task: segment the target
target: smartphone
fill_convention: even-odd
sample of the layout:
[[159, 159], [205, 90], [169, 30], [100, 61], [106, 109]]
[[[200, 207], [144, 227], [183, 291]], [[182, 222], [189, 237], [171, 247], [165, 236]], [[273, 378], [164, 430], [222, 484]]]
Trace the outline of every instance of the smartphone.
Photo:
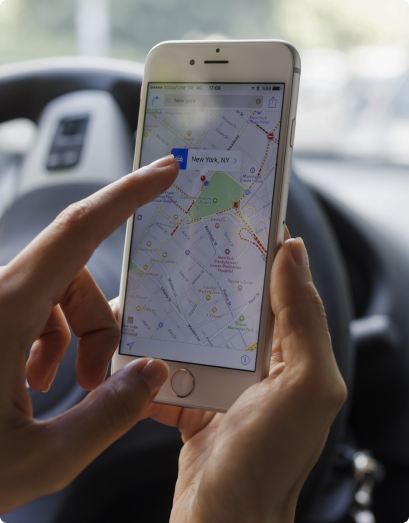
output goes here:
[[181, 41], [165, 42], [154, 47], [147, 57], [141, 95], [134, 168], [143, 166], [172, 153], [180, 164], [180, 172], [174, 184], [154, 201], [138, 209], [127, 225], [120, 291], [120, 310], [121, 340], [112, 362], [113, 372], [139, 356], [165, 359], [170, 369], [168, 379], [155, 399], [156, 403], [225, 412], [246, 389], [268, 376], [274, 321], [269, 298], [270, 273], [275, 254], [283, 239], [300, 75], [300, 58], [294, 47], [284, 41], [270, 40], [248, 41]]

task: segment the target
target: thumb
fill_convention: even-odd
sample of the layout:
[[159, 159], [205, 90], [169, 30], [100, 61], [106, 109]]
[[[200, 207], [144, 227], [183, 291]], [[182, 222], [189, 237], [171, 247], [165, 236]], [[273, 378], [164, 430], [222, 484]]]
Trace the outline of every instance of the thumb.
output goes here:
[[[107, 447], [135, 425], [156, 395], [167, 378], [169, 370], [167, 364], [161, 360], [142, 358], [130, 363], [117, 372], [91, 393], [79, 404], [62, 415], [48, 422], [50, 430], [46, 431], [46, 438], [41, 442], [49, 449], [53, 449], [56, 454], [53, 459], [48, 460], [50, 464], [55, 463], [55, 470], [48, 471], [50, 475], [54, 475], [57, 484], [62, 481], [61, 489], [67, 484]], [[65, 478], [58, 478], [63, 473]]]
[[313, 283], [309, 265], [308, 255], [304, 244], [301, 238], [287, 240], [281, 247], [278, 252], [273, 266], [271, 284], [270, 288], [272, 309], [277, 321], [281, 345], [282, 356], [285, 362], [293, 366], [311, 364], [317, 370], [323, 365], [327, 367], [335, 365], [335, 359], [331, 347], [331, 342], [325, 312], [322, 301]]

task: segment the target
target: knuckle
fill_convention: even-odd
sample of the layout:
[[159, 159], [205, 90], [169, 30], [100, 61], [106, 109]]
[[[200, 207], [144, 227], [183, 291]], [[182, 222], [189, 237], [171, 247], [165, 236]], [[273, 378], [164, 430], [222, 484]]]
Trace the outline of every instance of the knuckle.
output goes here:
[[89, 200], [85, 199], [74, 203], [70, 205], [60, 213], [56, 220], [61, 223], [66, 225], [70, 225], [77, 224], [89, 211], [91, 206], [92, 206]]
[[68, 346], [71, 340], [71, 333], [67, 325], [68, 324], [56, 322], [53, 323], [49, 332], [40, 336], [37, 341], [46, 340], [50, 340], [49, 343], [53, 342], [55, 347], [59, 346], [64, 347]]
[[69, 234], [70, 232], [82, 238], [87, 239], [87, 245], [94, 251], [104, 237], [96, 226], [95, 216], [98, 211], [99, 199], [94, 193], [92, 196], [71, 204], [58, 215], [53, 222], [50, 227], [57, 234]]
[[[320, 389], [320, 394], [324, 401], [328, 404], [328, 408], [333, 411], [338, 412], [346, 400], [347, 394], [347, 390], [346, 385], [342, 377], [334, 358], [332, 365], [332, 369], [328, 372], [328, 368], [323, 370], [318, 377], [316, 372], [312, 372], [310, 376], [311, 380], [316, 380], [316, 384]], [[314, 323], [317, 330], [324, 334], [324, 338], [320, 338], [325, 341], [332, 352], [331, 342], [324, 305], [314, 285], [310, 284], [309, 297], [311, 306], [314, 311], [313, 318]]]
[[83, 227], [85, 218], [93, 211], [94, 204], [91, 198], [86, 198], [70, 205], [60, 213], [54, 221], [53, 225], [59, 229], [65, 230], [77, 230], [81, 227], [81, 234], [87, 233], [87, 229]]
[[83, 284], [82, 286], [80, 281], [81, 275], [83, 270], [81, 270], [79, 274], [73, 279], [67, 288], [60, 302], [63, 307], [69, 306], [76, 300], [81, 303], [85, 301], [87, 296], [87, 290]]
[[346, 385], [334, 361], [333, 366], [329, 368], [308, 364], [304, 365], [302, 369], [299, 369], [291, 385], [298, 397], [307, 399], [310, 404], [315, 406], [322, 414], [327, 414], [332, 420], [345, 402], [347, 397], [347, 390]]
[[337, 368], [332, 374], [320, 380], [321, 386], [320, 396], [323, 407], [330, 417], [334, 418], [341, 408], [345, 401], [347, 396], [347, 391], [345, 383]]
[[320, 296], [314, 284], [311, 282], [307, 284], [307, 293], [308, 305], [311, 307], [313, 320], [316, 324], [318, 326], [326, 331], [328, 330], [326, 313], [324, 305]]

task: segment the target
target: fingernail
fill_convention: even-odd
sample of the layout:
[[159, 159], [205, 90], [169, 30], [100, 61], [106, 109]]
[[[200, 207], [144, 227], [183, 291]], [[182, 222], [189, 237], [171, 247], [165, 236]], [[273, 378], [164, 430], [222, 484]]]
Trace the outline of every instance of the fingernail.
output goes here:
[[110, 306], [112, 311], [114, 314], [115, 316], [119, 311], [119, 304], [117, 299], [113, 299], [108, 302]]
[[167, 364], [162, 360], [157, 359], [153, 359], [148, 361], [141, 371], [139, 375], [145, 382], [149, 388], [151, 392], [151, 398], [153, 399], [157, 394], [166, 380], [169, 373], [169, 368]]
[[166, 156], [151, 163], [150, 166], [159, 167], [164, 167], [170, 165], [175, 162], [174, 155], [172, 154], [167, 156]]
[[47, 393], [50, 389], [52, 385], [58, 370], [59, 364], [58, 362], [52, 369], [52, 370], [49, 375], [47, 380], [46, 381], [48, 388], [41, 392]]
[[309, 267], [309, 260], [307, 252], [303, 240], [299, 237], [294, 239], [290, 239], [285, 242], [290, 244], [291, 252], [294, 260], [298, 266], [303, 267]]

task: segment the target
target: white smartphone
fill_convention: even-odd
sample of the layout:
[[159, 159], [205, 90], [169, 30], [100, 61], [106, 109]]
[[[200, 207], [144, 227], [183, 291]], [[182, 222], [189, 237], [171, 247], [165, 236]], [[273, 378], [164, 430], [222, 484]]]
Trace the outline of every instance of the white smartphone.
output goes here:
[[271, 268], [278, 246], [283, 240], [300, 74], [300, 58], [294, 47], [284, 41], [260, 40], [256, 41], [183, 41], [165, 42], [153, 48], [147, 58], [142, 88], [134, 165], [135, 169], [173, 153], [180, 165], [180, 172], [175, 183], [157, 199], [139, 209], [128, 221], [120, 290], [120, 310], [121, 340], [112, 362], [112, 373], [139, 356], [165, 359], [170, 368], [169, 377], [156, 398], [157, 403], [225, 412], [247, 388], [268, 376], [274, 322], [270, 306], [269, 289]]

